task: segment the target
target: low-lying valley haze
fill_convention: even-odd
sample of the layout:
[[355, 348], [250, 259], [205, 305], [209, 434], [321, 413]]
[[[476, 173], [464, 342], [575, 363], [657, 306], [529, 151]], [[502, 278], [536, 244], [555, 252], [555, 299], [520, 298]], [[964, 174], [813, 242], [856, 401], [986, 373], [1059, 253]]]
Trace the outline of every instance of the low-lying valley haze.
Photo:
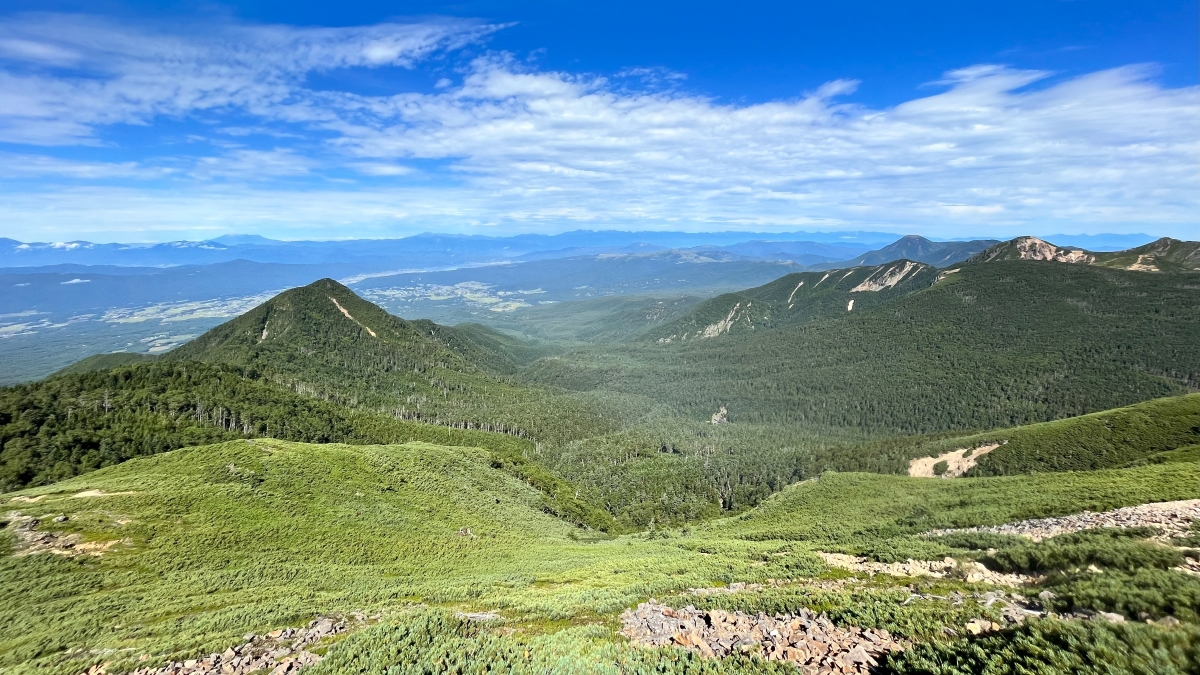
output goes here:
[[1183, 675], [1200, 672], [1200, 11], [1194, 2], [923, 2], [575, 3], [492, 0], [336, 3], [13, 0], [0, 18], [0, 675], [430, 675], [435, 673], [753, 675]]

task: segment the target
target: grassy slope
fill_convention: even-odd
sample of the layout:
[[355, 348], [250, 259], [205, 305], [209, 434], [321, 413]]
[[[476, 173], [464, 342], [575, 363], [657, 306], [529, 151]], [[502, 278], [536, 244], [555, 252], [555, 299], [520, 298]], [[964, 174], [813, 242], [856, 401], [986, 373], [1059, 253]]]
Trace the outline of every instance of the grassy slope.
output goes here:
[[922, 533], [931, 529], [993, 525], [1023, 519], [1049, 517], [1088, 510], [1101, 511], [1148, 502], [1195, 499], [1200, 478], [1200, 468], [1188, 464], [1168, 463], [1131, 469], [946, 480], [867, 474], [824, 473], [819, 478], [789, 487], [746, 515], [712, 524], [713, 532], [749, 539], [784, 539], [810, 542], [819, 546], [856, 547], [883, 538]]
[[0, 490], [43, 484], [141, 456], [151, 455], [186, 446], [239, 438], [268, 437], [306, 442], [372, 444], [418, 441], [486, 448], [493, 464], [543, 491], [548, 508], [576, 523], [607, 530], [614, 526], [610, 516], [575, 496], [576, 488], [525, 457], [535, 448], [534, 442], [509, 435], [411, 422], [303, 396], [226, 365], [169, 361], [56, 377], [41, 382], [0, 389]]
[[994, 443], [1003, 444], [981, 458], [971, 475], [984, 476], [1050, 471], [1079, 471], [1122, 467], [1149, 459], [1154, 455], [1200, 442], [1200, 394], [1189, 395], [1157, 399], [1125, 407], [1054, 421], [924, 443], [916, 447], [911, 456], [936, 456], [957, 448], [973, 448]]
[[[6, 673], [77, 673], [88, 662], [113, 661], [116, 673], [146, 653], [155, 663], [225, 648], [244, 633], [299, 623], [317, 614], [360, 609], [399, 612], [423, 602], [426, 607], [497, 609], [516, 623], [532, 621], [548, 638], [566, 640], [563, 666], [593, 672], [613, 650], [605, 627], [625, 606], [681, 588], [812, 575], [822, 569], [808, 548], [817, 546], [845, 551], [934, 525], [980, 525], [1007, 519], [1182, 497], [1196, 486], [1196, 467], [1176, 464], [1059, 477], [917, 480], [863, 474], [827, 474], [819, 482], [796, 485], [746, 517], [713, 523], [702, 532], [581, 540], [577, 530], [540, 510], [540, 494], [491, 466], [487, 452], [417, 443], [399, 446], [322, 446], [273, 441], [236, 441], [141, 458], [47, 487], [23, 491], [22, 498], [47, 495], [35, 503], [11, 500], [4, 506], [43, 519], [43, 531], [80, 533], [91, 541], [122, 541], [103, 556], [69, 559], [48, 554], [0, 558], [0, 595], [17, 601], [0, 604], [0, 668]], [[330, 672], [352, 672], [355, 659], [368, 663], [390, 658], [397, 635], [371, 633], [349, 647], [356, 656]], [[108, 496], [74, 497], [85, 490], [103, 490]], [[565, 625], [593, 624], [554, 636]], [[50, 523], [51, 516], [66, 513], [67, 523]], [[453, 628], [445, 637], [461, 636], [465, 628]]]
[[[764, 547], [741, 543], [719, 560], [665, 543], [641, 539], [583, 540], [579, 530], [542, 512], [539, 493], [492, 467], [484, 450], [416, 444], [397, 446], [322, 446], [263, 440], [228, 442], [137, 459], [50, 486], [26, 490], [17, 497], [47, 495], [35, 503], [7, 500], [5, 508], [44, 518], [43, 531], [78, 532], [90, 540], [125, 542], [101, 557], [70, 559], [47, 554], [0, 558], [0, 595], [19, 601], [0, 604], [0, 669], [10, 672], [78, 672], [88, 655], [65, 661], [64, 650], [82, 646], [121, 650], [131, 661], [144, 652], [158, 659], [222, 649], [246, 632], [296, 622], [321, 612], [400, 608], [414, 603], [500, 609], [507, 614], [549, 620], [613, 613], [648, 594], [723, 581], [760, 579], [780, 571], [755, 565]], [[86, 489], [120, 494], [100, 497], [71, 497]], [[71, 515], [66, 524], [48, 522], [60, 512]], [[465, 526], [474, 536], [459, 536]]]

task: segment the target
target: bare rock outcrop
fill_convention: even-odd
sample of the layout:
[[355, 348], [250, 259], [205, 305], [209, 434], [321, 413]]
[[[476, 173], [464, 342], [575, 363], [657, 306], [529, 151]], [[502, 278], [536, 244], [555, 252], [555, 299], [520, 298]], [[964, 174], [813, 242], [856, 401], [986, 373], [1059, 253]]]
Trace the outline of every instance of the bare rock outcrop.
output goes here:
[[794, 662], [805, 674], [844, 673], [869, 673], [887, 653], [904, 649], [908, 644], [893, 638], [887, 631], [836, 626], [825, 616], [802, 608], [798, 613], [770, 616], [763, 614], [752, 615], [718, 610], [698, 610], [691, 606], [676, 610], [652, 600], [622, 614], [623, 632], [636, 646], [677, 646], [697, 651], [706, 657], [721, 657], [736, 653], [756, 654], [763, 659]]
[[999, 573], [988, 569], [980, 563], [971, 561], [959, 561], [953, 558], [933, 561], [911, 559], [905, 562], [883, 563], [845, 554], [818, 552], [826, 564], [832, 567], [873, 575], [880, 574], [898, 577], [960, 578], [970, 583], [985, 583], [1002, 586], [1019, 587], [1037, 579], [1025, 575]]
[[[346, 631], [352, 624], [365, 622], [369, 618], [357, 611], [348, 617], [319, 617], [311, 621], [306, 627], [277, 629], [263, 635], [247, 634], [242, 644], [230, 647], [223, 652], [155, 667], [139, 668], [128, 675], [248, 675], [252, 673], [266, 675], [289, 675], [321, 661], [323, 657], [308, 650], [327, 638]], [[84, 671], [81, 675], [106, 675], [109, 671], [101, 664]]]
[[[16, 536], [16, 544], [11, 555], [20, 556], [48, 553], [72, 557], [82, 555], [102, 555], [114, 546], [120, 544], [123, 540], [97, 541], [83, 541], [81, 535], [73, 533], [63, 534], [40, 530], [41, 520], [17, 511], [11, 511], [5, 514], [5, 518], [8, 522], [7, 529]], [[69, 518], [65, 515], [54, 518], [54, 522], [65, 522]]]

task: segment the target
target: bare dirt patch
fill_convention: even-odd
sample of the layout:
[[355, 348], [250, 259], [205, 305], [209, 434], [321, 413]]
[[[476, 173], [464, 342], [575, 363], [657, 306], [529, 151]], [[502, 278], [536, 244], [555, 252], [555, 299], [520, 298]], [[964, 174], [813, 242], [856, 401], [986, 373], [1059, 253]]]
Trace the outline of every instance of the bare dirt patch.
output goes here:
[[16, 535], [17, 544], [12, 554], [17, 557], [45, 553], [68, 556], [89, 555], [100, 556], [124, 540], [99, 541], [85, 542], [79, 534], [61, 534], [37, 530], [42, 521], [15, 511], [6, 513], [6, 518], [9, 522], [7, 528]]
[[72, 498], [92, 498], [97, 497], [120, 496], [137, 494], [134, 492], [130, 491], [107, 493], [97, 489], [90, 489], [72, 495]]
[[[978, 458], [997, 448], [1001, 444], [991, 444], [975, 448], [962, 448], [953, 450], [936, 457], [924, 457], [911, 460], [908, 475], [912, 477], [922, 477], [931, 478], [935, 477], [948, 478], [960, 477], [977, 464]], [[933, 469], [938, 463], [944, 461], [947, 465], [946, 470], [939, 476]]]

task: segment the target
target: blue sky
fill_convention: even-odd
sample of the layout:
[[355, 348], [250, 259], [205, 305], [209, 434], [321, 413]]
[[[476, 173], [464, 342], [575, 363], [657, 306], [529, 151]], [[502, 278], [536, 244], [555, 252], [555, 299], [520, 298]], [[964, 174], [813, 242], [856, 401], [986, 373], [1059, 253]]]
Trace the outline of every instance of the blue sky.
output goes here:
[[1200, 206], [1200, 91], [1197, 86], [1198, 18], [1195, 1], [722, 3], [578, 2], [237, 3], [17, 2], [0, 11], [0, 235], [23, 240], [144, 241], [207, 237], [234, 231], [286, 238], [397, 236], [428, 230], [493, 234], [611, 228], [769, 231], [869, 229], [947, 237], [1136, 231], [1196, 239]]

